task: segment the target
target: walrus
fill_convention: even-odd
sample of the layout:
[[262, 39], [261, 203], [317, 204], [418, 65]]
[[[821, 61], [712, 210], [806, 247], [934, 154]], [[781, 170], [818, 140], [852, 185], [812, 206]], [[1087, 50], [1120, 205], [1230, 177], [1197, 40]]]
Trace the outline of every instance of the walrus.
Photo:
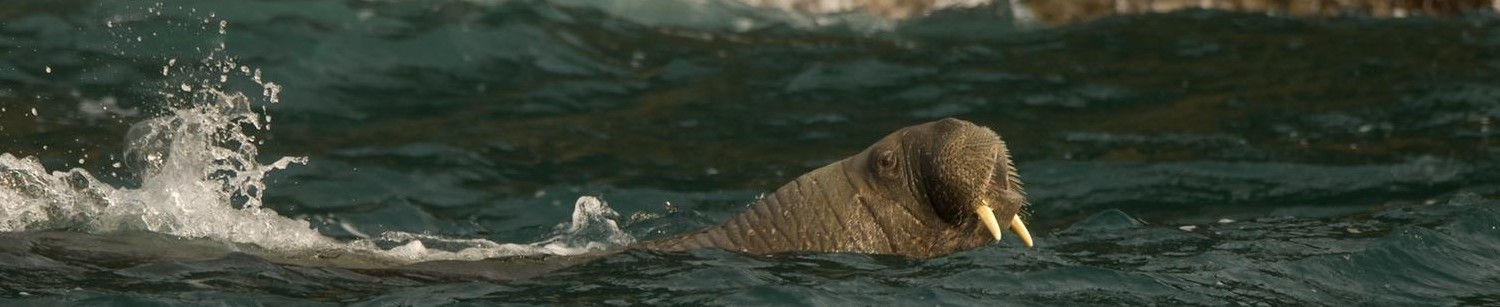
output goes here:
[[963, 120], [946, 118], [897, 130], [859, 153], [804, 174], [756, 201], [746, 212], [721, 224], [701, 231], [643, 243], [634, 247], [665, 251], [680, 251], [702, 248], [718, 248], [752, 254], [767, 254], [787, 252], [847, 252], [900, 255], [915, 258], [930, 258], [979, 247], [1002, 239], [1002, 228], [1013, 230], [1027, 247], [1033, 246], [1032, 238], [1019, 213], [1027, 204], [1021, 182], [1005, 143], [994, 131]]
[[[228, 243], [202, 238], [182, 238], [154, 232], [131, 232], [100, 234], [63, 230], [0, 232], [0, 255], [32, 255], [85, 263], [104, 262], [134, 266], [149, 263], [242, 263], [259, 268], [260, 260], [284, 266], [322, 267], [352, 269], [363, 275], [401, 279], [415, 276], [425, 280], [462, 280], [475, 277], [501, 281], [535, 277], [634, 249], [669, 251], [716, 248], [757, 255], [797, 252], [827, 253], [838, 252], [899, 255], [914, 258], [933, 258], [1001, 241], [1003, 227], [1014, 231], [1028, 248], [1034, 243], [1019, 213], [1027, 204], [1022, 185], [1005, 144], [995, 132], [966, 121], [949, 118], [897, 130], [857, 154], [806, 173], [754, 202], [746, 212], [708, 229], [619, 248], [577, 255], [542, 255], [505, 257], [476, 260], [444, 260], [409, 263], [348, 250], [273, 251], [248, 243]], [[342, 283], [355, 280], [338, 276], [308, 275], [308, 279], [333, 278]], [[375, 287], [384, 287], [384, 280], [368, 279]]]

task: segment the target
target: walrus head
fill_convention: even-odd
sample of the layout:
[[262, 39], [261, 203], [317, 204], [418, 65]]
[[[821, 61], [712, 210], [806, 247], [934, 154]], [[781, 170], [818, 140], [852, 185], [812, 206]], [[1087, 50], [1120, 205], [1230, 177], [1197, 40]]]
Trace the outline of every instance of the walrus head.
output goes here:
[[1016, 232], [1027, 246], [1033, 245], [1030, 235], [1018, 214], [1026, 203], [1021, 184], [1005, 144], [994, 131], [965, 121], [950, 118], [899, 129], [858, 154], [807, 173], [758, 200], [748, 211], [720, 225], [695, 233], [644, 243], [645, 248], [672, 250], [715, 247], [757, 254], [797, 251], [896, 254], [922, 258], [933, 257], [986, 245], [1002, 238], [1001, 230], [1007, 227]]
[[[974, 241], [974, 237], [967, 234], [982, 230], [996, 241], [1002, 240], [1002, 228], [1009, 228], [1018, 234], [1025, 245], [1029, 247], [1033, 245], [1032, 239], [1019, 214], [1026, 201], [1021, 182], [1004, 141], [993, 130], [962, 120], [947, 118], [941, 120], [904, 128], [889, 135], [853, 158], [870, 160], [862, 163], [872, 176], [881, 179], [876, 181], [877, 191], [899, 204], [907, 204], [913, 211], [928, 207], [944, 222], [955, 228], [955, 240]], [[1002, 222], [997, 217], [1009, 217]]]

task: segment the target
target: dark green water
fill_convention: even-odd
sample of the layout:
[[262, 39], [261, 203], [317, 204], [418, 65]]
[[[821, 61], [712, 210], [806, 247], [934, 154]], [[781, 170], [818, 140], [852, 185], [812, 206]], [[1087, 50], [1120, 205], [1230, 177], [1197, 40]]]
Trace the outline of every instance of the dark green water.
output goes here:
[[[897, 305], [1257, 305], [1500, 305], [1500, 146], [1491, 143], [1500, 110], [1500, 19], [1490, 12], [1397, 19], [1359, 17], [1302, 18], [1210, 10], [1112, 17], [1081, 24], [1050, 26], [1019, 23], [989, 8], [952, 11], [899, 23], [853, 15], [811, 16], [713, 1], [642, 1], [638, 6], [586, 1], [0, 1], [0, 153], [0, 260], [0, 297], [5, 305], [416, 305], [468, 304]], [[516, 251], [484, 244], [560, 247], [566, 254], [648, 240], [707, 227], [735, 215], [755, 198], [806, 171], [846, 156], [899, 127], [952, 116], [990, 127], [1007, 139], [1031, 199], [1029, 222], [1038, 246], [1028, 250], [1011, 241], [931, 260], [851, 254], [750, 256], [715, 250], [678, 254], [631, 251], [521, 280], [505, 281], [272, 263], [269, 256], [362, 241], [387, 250], [411, 241], [380, 237], [383, 232], [427, 234], [426, 249], [487, 246], [514, 255], [550, 254], [545, 248]], [[193, 237], [205, 248], [251, 252], [220, 257], [136, 257], [75, 237], [130, 238], [142, 231]], [[599, 196], [616, 212], [585, 216], [617, 224], [568, 231], [579, 196]], [[208, 136], [214, 146], [166, 146], [193, 136]], [[307, 157], [279, 171], [262, 166], [285, 156]], [[204, 88], [247, 96], [239, 101], [204, 92]], [[256, 253], [226, 242], [260, 245]], [[174, 242], [137, 248], [173, 249]], [[149, 133], [181, 128], [166, 138]]]

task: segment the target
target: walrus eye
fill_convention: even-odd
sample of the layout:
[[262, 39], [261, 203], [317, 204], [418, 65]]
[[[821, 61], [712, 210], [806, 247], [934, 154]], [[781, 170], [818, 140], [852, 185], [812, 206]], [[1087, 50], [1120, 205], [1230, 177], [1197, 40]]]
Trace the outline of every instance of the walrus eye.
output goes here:
[[878, 164], [881, 170], [888, 170], [893, 169], [896, 165], [896, 158], [893, 152], [889, 150], [881, 152]]

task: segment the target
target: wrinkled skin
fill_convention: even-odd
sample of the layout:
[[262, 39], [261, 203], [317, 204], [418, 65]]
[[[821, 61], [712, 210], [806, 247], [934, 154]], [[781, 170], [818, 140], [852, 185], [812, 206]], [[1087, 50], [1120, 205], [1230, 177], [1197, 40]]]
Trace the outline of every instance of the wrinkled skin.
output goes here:
[[754, 203], [748, 211], [719, 225], [702, 231], [640, 244], [636, 247], [668, 251], [678, 251], [702, 248], [719, 248], [753, 254], [789, 252], [849, 252], [901, 255], [916, 258], [931, 258], [990, 244], [998, 238], [983, 225], [977, 211], [986, 204], [1006, 226], [1025, 204], [1024, 194], [1004, 142], [991, 130], [966, 121], [949, 118], [901, 129], [885, 137], [860, 153], [804, 174]]

